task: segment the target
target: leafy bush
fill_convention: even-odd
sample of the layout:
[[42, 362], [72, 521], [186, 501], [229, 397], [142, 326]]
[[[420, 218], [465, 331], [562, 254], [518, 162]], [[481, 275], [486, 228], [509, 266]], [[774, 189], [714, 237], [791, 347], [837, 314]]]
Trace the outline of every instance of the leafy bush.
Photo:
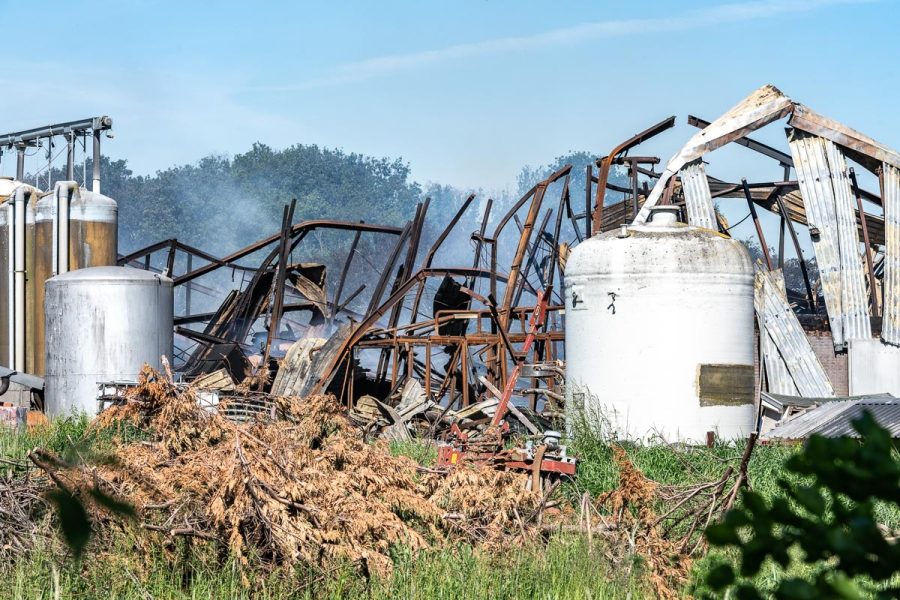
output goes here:
[[[900, 597], [900, 544], [891, 538], [895, 535], [877, 521], [878, 504], [886, 505], [895, 512], [900, 506], [900, 462], [890, 434], [867, 412], [852, 424], [862, 439], [811, 437], [803, 450], [786, 461], [787, 476], [778, 479], [779, 493], [769, 500], [754, 491], [745, 491], [740, 506], [727, 514], [723, 521], [708, 528], [707, 537], [711, 545], [737, 548], [739, 556], [737, 573], [732, 565], [722, 563], [709, 571], [707, 585], [719, 592], [730, 591], [738, 598], [762, 598], [761, 592], [747, 579], [758, 574], [768, 559], [784, 568], [800, 563], [808, 567], [809, 577], [791, 577], [781, 580], [773, 592], [774, 597], [787, 599], [826, 598]], [[802, 479], [788, 479], [792, 473]]]

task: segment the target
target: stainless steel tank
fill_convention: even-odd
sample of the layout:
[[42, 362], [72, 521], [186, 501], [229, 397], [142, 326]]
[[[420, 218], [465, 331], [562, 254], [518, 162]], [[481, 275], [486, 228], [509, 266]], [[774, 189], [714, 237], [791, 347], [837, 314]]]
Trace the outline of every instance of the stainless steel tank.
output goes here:
[[[51, 190], [40, 197], [35, 206], [35, 245], [33, 275], [30, 287], [30, 295], [40, 302], [39, 306], [44, 306], [45, 282], [55, 275], [53, 260], [53, 242], [56, 213], [56, 206], [55, 193]], [[29, 324], [35, 340], [39, 345], [41, 356], [34, 359], [34, 363], [29, 372], [38, 375], [44, 375], [45, 335], [45, 326], [44, 311], [39, 314], [33, 314], [29, 320]]]
[[[75, 181], [62, 181], [56, 183], [54, 191], [46, 194], [38, 201], [35, 212], [35, 240], [36, 252], [32, 291], [37, 307], [44, 306], [44, 282], [54, 276], [68, 271], [90, 267], [115, 265], [117, 261], [117, 203], [109, 197], [83, 189]], [[32, 372], [41, 376], [44, 372], [45, 325], [43, 311], [35, 311], [32, 325], [36, 351]], [[57, 214], [64, 211], [62, 220]]]
[[754, 267], [748, 252], [739, 242], [712, 231], [677, 222], [671, 207], [658, 207], [648, 223], [598, 235], [578, 245], [568, 258], [565, 275], [567, 391], [571, 409], [582, 406], [588, 419], [613, 430], [618, 437], [645, 440], [658, 434], [668, 441], [703, 442], [709, 430], [724, 438], [735, 438], [752, 432], [755, 424], [754, 327], [753, 297]]
[[25, 220], [24, 235], [24, 257], [26, 285], [24, 311], [26, 330], [26, 349], [24, 363], [19, 364], [26, 369], [33, 364], [30, 358], [32, 354], [33, 333], [28, 315], [32, 314], [34, 309], [33, 298], [30, 292], [30, 282], [33, 276], [35, 245], [34, 210], [38, 197], [41, 193], [38, 189], [10, 178], [0, 178], [0, 363], [11, 368], [17, 368], [12, 362], [12, 355], [10, 351], [12, 338], [10, 332], [15, 330], [15, 326], [11, 327], [11, 309], [15, 304], [13, 291], [14, 263], [14, 249], [10, 242], [14, 235], [10, 228], [10, 224], [13, 220], [14, 196], [17, 188], [22, 187], [26, 192]]
[[78, 412], [97, 414], [97, 383], [107, 381], [134, 381], [145, 363], [160, 369], [163, 354], [171, 360], [173, 345], [173, 281], [167, 277], [142, 270], [125, 267], [94, 267], [69, 272], [52, 278], [46, 282], [45, 314], [47, 328], [45, 394], [46, 411], [51, 417]]
[[9, 350], [10, 345], [9, 330], [9, 325], [11, 298], [10, 275], [11, 271], [10, 258], [10, 236], [9, 229], [10, 217], [9, 212], [13, 205], [9, 202], [11, 194], [19, 183], [12, 178], [4, 177], [0, 179], [0, 365], [12, 368]]

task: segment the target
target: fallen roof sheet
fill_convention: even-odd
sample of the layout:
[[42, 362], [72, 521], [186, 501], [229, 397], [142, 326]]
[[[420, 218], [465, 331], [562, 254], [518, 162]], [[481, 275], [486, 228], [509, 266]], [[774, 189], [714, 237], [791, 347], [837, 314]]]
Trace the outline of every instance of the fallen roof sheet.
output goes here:
[[804, 408], [808, 408], [827, 403], [854, 401], [864, 401], [889, 400], [895, 397], [887, 393], [864, 395], [837, 397], [804, 397], [793, 395], [788, 395], [762, 391], [760, 395], [761, 400], [765, 406], [778, 410], [782, 410], [786, 407]]
[[892, 396], [886, 398], [880, 395], [860, 398], [840, 400], [827, 402], [777, 426], [762, 436], [763, 440], [795, 440], [804, 439], [816, 434], [827, 437], [858, 436], [852, 425], [852, 421], [862, 415], [863, 411], [869, 411], [877, 422], [883, 427], [887, 429], [893, 438], [900, 438], [900, 400]]

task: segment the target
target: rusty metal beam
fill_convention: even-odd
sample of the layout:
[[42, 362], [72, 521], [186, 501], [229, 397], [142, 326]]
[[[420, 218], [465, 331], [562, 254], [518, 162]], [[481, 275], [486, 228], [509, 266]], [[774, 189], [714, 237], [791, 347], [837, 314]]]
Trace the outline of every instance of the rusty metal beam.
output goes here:
[[[308, 233], [317, 229], [329, 229], [349, 231], [358, 231], [378, 233], [393, 235], [400, 235], [403, 229], [392, 226], [331, 220], [309, 220], [292, 225], [290, 233], [292, 237]], [[233, 262], [270, 245], [280, 239], [282, 234], [278, 233], [258, 241], [212, 263], [198, 268], [173, 279], [176, 286], [208, 273], [222, 266], [235, 266], [247, 269], [239, 265], [232, 265]]]
[[675, 115], [667, 118], [624, 141], [614, 148], [607, 156], [597, 160], [596, 163], [599, 169], [598, 182], [592, 219], [592, 228], [595, 232], [600, 231], [605, 193], [609, 177], [609, 173], [614, 160], [621, 154], [673, 127], [675, 123]]

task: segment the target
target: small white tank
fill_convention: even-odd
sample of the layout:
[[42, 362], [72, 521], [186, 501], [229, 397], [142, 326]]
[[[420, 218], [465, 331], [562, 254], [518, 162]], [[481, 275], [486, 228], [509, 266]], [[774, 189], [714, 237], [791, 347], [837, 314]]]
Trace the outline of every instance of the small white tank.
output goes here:
[[754, 270], [751, 256], [740, 243], [719, 233], [677, 222], [677, 207], [666, 206], [655, 208], [648, 223], [598, 235], [576, 246], [567, 262], [565, 276], [567, 390], [570, 408], [577, 411], [583, 399], [586, 417], [596, 424], [611, 426], [619, 438], [646, 440], [658, 433], [667, 441], [702, 442], [710, 430], [723, 439], [743, 437], [755, 429], [754, 327], [753, 296]]
[[145, 363], [160, 369], [162, 354], [171, 360], [173, 344], [173, 281], [167, 277], [138, 269], [111, 266], [80, 269], [56, 276], [46, 282], [45, 308], [46, 320], [46, 359], [45, 404], [48, 415], [52, 417], [79, 412], [95, 415], [98, 411], [98, 381], [134, 381]]

